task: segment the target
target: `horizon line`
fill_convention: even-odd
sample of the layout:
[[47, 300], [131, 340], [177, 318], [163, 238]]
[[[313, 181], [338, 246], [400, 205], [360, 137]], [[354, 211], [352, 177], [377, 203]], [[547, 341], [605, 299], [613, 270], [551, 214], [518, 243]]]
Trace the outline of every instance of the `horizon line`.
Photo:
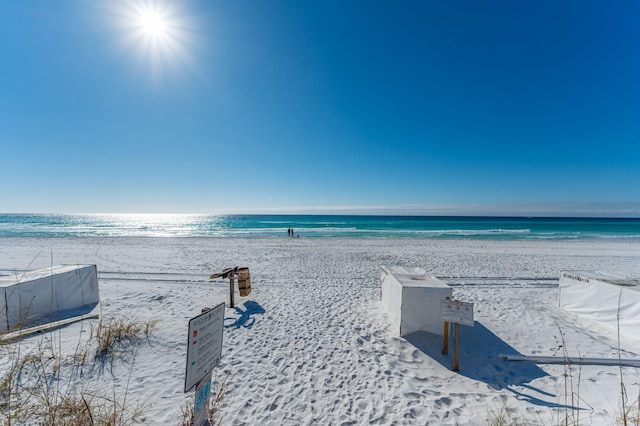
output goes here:
[[327, 215], [362, 216], [411, 216], [436, 217], [440, 216], [455, 217], [544, 217], [571, 218], [624, 218], [633, 219], [640, 218], [640, 202], [612, 203], [563, 203], [497, 204], [440, 205], [418, 204], [333, 206], [288, 206], [253, 208], [241, 207], [220, 209], [216, 208], [205, 209], [197, 208], [192, 211], [171, 211], [167, 209], [157, 209], [153, 211], [104, 211], [84, 212], [40, 211], [27, 212], [23, 211], [9, 211], [0, 213], [7, 215], [92, 215], [214, 215], [226, 216], [237, 215]]

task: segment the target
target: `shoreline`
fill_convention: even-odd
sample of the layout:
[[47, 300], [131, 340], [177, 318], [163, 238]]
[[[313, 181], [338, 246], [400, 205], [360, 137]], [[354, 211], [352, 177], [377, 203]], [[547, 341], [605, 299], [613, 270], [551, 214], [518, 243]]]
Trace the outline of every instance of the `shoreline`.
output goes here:
[[612, 239], [633, 240], [640, 241], [640, 219], [628, 218], [593, 218], [446, 216], [374, 216], [260, 215], [243, 215], [227, 216], [205, 215], [23, 215], [9, 216], [0, 214], [0, 236], [10, 237], [33, 236], [49, 236], [64, 237], [85, 236], [108, 237], [122, 236], [127, 237], [201, 237], [248, 238], [296, 236], [307, 238], [335, 238], [348, 237], [373, 239], [382, 238], [467, 239], [496, 240], [527, 240], [532, 239], [555, 240], [587, 240], [592, 241]]

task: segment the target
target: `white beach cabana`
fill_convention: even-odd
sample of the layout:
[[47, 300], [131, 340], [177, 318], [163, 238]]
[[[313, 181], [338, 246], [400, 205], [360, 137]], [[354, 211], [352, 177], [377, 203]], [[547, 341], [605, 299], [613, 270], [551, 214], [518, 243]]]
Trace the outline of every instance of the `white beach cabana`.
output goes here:
[[0, 278], [0, 333], [60, 320], [88, 313], [99, 303], [99, 292], [96, 265], [60, 265], [44, 269], [31, 271]]
[[638, 339], [638, 330], [640, 330], [640, 278], [629, 278], [596, 271], [572, 270], [574, 271], [561, 271], [560, 276], [558, 302], [560, 307], [584, 317], [595, 321], [609, 328], [615, 336], [619, 327], [621, 337]]
[[402, 337], [418, 331], [425, 331], [443, 336], [444, 327], [441, 317], [441, 301], [452, 295], [452, 289], [444, 282], [426, 273], [424, 269], [417, 267], [391, 266], [382, 266], [381, 281], [381, 300], [391, 322]]

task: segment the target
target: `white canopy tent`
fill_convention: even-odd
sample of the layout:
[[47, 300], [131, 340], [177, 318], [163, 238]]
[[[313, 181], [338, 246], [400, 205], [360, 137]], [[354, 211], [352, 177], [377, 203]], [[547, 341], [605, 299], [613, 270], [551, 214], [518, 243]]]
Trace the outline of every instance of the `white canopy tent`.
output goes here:
[[565, 309], [595, 321], [609, 328], [617, 336], [618, 326], [622, 340], [626, 338], [639, 339], [638, 331], [640, 330], [640, 279], [627, 278], [597, 271], [562, 271], [560, 275], [559, 290], [559, 306]]
[[41, 324], [60, 320], [90, 312], [99, 303], [99, 292], [97, 274], [97, 269], [95, 265], [60, 265], [44, 269], [26, 272], [6, 277], [0, 277], [0, 333]]

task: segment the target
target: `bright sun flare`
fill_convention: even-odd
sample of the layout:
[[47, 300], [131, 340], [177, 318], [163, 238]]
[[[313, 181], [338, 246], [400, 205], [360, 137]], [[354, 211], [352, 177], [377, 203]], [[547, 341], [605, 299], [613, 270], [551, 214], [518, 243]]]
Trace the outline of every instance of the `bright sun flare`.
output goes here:
[[115, 3], [114, 16], [120, 19], [118, 23], [122, 31], [122, 45], [126, 48], [132, 50], [142, 63], [149, 64], [155, 76], [162, 69], [167, 70], [172, 67], [190, 65], [192, 57], [190, 50], [194, 44], [191, 30], [193, 23], [180, 2], [171, 2], [167, 0], [124, 0]]
[[160, 37], [166, 35], [167, 29], [167, 23], [165, 19], [156, 12], [148, 10], [141, 13], [140, 18], [140, 25], [146, 36], [155, 38]]

